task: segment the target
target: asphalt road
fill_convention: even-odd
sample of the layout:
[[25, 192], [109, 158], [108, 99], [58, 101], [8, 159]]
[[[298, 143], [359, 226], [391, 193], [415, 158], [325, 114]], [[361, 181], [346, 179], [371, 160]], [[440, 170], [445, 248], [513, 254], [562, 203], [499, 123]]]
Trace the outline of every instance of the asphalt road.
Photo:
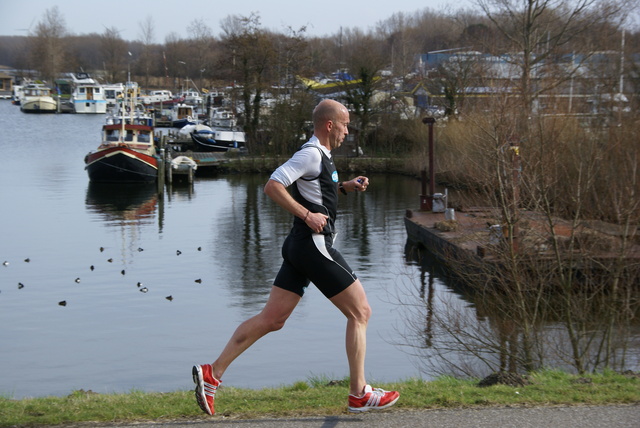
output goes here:
[[463, 428], [467, 427], [482, 428], [502, 428], [506, 427], [523, 428], [555, 427], [564, 428], [574, 427], [587, 428], [627, 427], [640, 428], [640, 404], [621, 406], [556, 406], [525, 408], [515, 407], [499, 407], [470, 409], [426, 410], [413, 411], [391, 410], [361, 414], [321, 417], [282, 418], [274, 419], [229, 419], [219, 416], [198, 420], [149, 422], [126, 424], [101, 425], [122, 428], [308, 428], [374, 428], [379, 427], [402, 428]]

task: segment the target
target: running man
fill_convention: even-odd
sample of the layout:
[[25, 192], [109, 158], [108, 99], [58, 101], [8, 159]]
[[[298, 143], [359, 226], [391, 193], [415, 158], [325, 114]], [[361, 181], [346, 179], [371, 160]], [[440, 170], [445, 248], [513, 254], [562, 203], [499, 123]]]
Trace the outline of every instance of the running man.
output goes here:
[[[259, 339], [269, 333], [281, 329], [301, 299], [310, 281], [346, 316], [346, 348], [350, 378], [350, 393], [348, 399], [348, 411], [363, 412], [374, 409], [384, 409], [396, 403], [400, 393], [370, 387], [365, 378], [366, 332], [371, 310], [362, 284], [339, 252], [333, 246], [338, 194], [366, 190], [369, 184], [368, 177], [360, 176], [349, 181], [339, 182], [338, 175], [331, 157], [331, 151], [340, 146], [348, 134], [349, 112], [341, 103], [331, 100], [322, 100], [313, 111], [314, 135], [290, 159], [273, 172], [264, 189], [265, 193], [280, 206], [295, 216], [292, 228], [282, 247], [283, 263], [276, 277], [266, 305], [260, 313], [240, 324], [217, 359], [211, 364], [195, 365], [192, 371], [197, 402], [203, 411], [211, 416], [215, 413], [214, 398], [224, 373], [233, 361]], [[287, 189], [291, 185], [291, 194]]]

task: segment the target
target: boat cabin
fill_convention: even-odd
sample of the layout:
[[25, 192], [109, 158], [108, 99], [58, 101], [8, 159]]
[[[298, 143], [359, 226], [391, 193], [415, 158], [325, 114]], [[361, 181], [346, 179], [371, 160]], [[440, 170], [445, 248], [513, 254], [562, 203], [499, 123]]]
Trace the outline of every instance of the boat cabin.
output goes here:
[[11, 98], [13, 91], [13, 81], [12, 77], [4, 73], [0, 73], [0, 98], [7, 99]]

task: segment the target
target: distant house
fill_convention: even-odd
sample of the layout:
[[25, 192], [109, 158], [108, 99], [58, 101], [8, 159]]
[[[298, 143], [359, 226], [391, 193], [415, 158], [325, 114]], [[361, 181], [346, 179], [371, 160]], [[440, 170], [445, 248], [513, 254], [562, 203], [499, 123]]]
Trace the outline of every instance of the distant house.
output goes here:
[[404, 114], [405, 118], [426, 116], [441, 117], [444, 113], [444, 109], [442, 106], [442, 94], [433, 94], [424, 81], [412, 81], [404, 84], [398, 91], [394, 93], [394, 97], [392, 104], [394, 111]]
[[432, 95], [422, 81], [413, 84], [407, 88], [407, 95], [413, 99], [413, 105], [421, 109], [427, 109], [433, 105]]
[[13, 80], [12, 76], [10, 76], [4, 73], [0, 72], [0, 99], [10, 99], [13, 93]]

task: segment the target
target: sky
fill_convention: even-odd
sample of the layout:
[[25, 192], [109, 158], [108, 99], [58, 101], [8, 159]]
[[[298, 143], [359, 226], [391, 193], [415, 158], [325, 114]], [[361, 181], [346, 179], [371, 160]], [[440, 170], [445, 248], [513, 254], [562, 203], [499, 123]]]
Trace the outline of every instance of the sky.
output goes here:
[[451, 6], [454, 10], [471, 5], [471, 0], [402, 0], [394, 1], [352, 0], [345, 3], [335, 1], [323, 2], [306, 2], [302, 0], [187, 0], [183, 2], [167, 2], [160, 0], [108, 0], [104, 1], [84, 0], [0, 0], [0, 35], [25, 35], [43, 20], [46, 10], [57, 6], [69, 32], [76, 34], [103, 33], [106, 28], [116, 28], [123, 39], [130, 41], [141, 39], [140, 24], [150, 16], [153, 22], [155, 43], [164, 43], [166, 35], [173, 32], [180, 38], [188, 38], [187, 28], [194, 20], [205, 20], [216, 37], [221, 34], [220, 23], [226, 16], [235, 15], [248, 17], [253, 11], [259, 14], [263, 28], [284, 34], [289, 26], [295, 30], [307, 26], [307, 36], [326, 36], [338, 33], [341, 28], [358, 28], [365, 31], [375, 28], [376, 24], [389, 18], [395, 13], [401, 12], [411, 15], [427, 8], [438, 11]]

